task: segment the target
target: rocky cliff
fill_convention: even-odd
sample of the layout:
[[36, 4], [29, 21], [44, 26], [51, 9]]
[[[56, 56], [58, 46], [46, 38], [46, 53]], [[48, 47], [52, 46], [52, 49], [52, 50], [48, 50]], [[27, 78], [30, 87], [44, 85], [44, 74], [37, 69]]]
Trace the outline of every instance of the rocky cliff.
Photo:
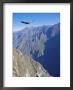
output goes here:
[[13, 49], [13, 76], [18, 77], [49, 77], [50, 75], [43, 67], [40, 63], [37, 62], [30, 57], [26, 56], [28, 55], [24, 55], [21, 53], [22, 52], [17, 49]]

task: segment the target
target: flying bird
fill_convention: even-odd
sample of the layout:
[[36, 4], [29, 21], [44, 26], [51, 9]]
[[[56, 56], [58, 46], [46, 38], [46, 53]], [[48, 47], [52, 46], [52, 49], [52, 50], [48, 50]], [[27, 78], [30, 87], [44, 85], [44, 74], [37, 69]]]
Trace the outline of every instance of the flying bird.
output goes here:
[[21, 21], [21, 23], [26, 24], [30, 24], [30, 22]]

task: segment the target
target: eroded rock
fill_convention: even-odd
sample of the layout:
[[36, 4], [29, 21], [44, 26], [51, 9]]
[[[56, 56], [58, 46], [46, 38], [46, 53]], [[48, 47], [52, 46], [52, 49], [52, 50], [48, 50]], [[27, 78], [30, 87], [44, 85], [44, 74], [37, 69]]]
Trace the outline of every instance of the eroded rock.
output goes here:
[[24, 55], [21, 53], [22, 52], [16, 49], [13, 49], [13, 76], [18, 77], [48, 77], [51, 75], [47, 72], [48, 71], [44, 69], [42, 65], [34, 60], [30, 57], [26, 56], [28, 55]]

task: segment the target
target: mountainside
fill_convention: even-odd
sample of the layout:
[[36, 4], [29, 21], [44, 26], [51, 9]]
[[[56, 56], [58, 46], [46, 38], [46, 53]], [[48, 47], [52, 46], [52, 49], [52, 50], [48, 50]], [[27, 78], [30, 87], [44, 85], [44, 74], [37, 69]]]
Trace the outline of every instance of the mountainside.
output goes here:
[[24, 30], [17, 32], [13, 34], [13, 47], [16, 48], [21, 49], [19, 50], [23, 52], [22, 53], [29, 55], [29, 56], [35, 53], [36, 52], [38, 52], [38, 56], [44, 55], [43, 54], [44, 48], [44, 44], [47, 40], [46, 31], [47, 33], [48, 26], [40, 26], [42, 27], [38, 27], [26, 28]]
[[49, 77], [50, 75], [51, 74], [47, 74], [49, 73], [43, 68], [41, 64], [37, 62], [30, 57], [26, 56], [28, 55], [23, 55], [19, 50], [15, 49], [13, 49], [13, 76], [20, 77]]
[[28, 55], [26, 56], [31, 57], [36, 61], [37, 61], [42, 65], [43, 65], [44, 68], [53, 76], [60, 76], [60, 23], [50, 26], [47, 25], [41, 26], [36, 27], [26, 28], [18, 32], [14, 32], [13, 35], [13, 48], [19, 49], [23, 54], [24, 55]]
[[39, 57], [38, 58], [36, 54], [35, 53], [34, 59], [42, 64], [45, 69], [49, 71], [48, 72], [53, 76], [58, 77], [60, 76], [60, 24], [58, 24], [54, 25], [53, 27], [51, 27], [47, 30], [47, 34], [46, 34], [48, 39], [45, 44], [45, 46], [44, 55]]

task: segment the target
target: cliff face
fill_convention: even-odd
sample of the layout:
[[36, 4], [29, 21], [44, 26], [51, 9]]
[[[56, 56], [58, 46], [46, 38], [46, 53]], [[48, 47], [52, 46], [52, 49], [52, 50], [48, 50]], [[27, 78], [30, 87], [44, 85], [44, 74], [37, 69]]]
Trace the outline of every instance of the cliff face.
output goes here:
[[29, 56], [32, 55], [33, 60], [35, 55], [35, 53], [37, 58], [44, 55], [45, 53], [44, 54], [46, 44], [49, 40], [55, 37], [60, 31], [60, 24], [59, 23], [51, 26], [48, 25], [44, 26], [45, 25], [36, 27], [24, 28], [23, 30], [16, 32], [13, 33], [13, 47], [20, 50], [24, 55], [25, 55], [25, 54]]
[[22, 52], [16, 49], [13, 49], [13, 76], [18, 77], [49, 77], [50, 76], [48, 72], [43, 68], [41, 64], [37, 62], [30, 57], [26, 56], [28, 55], [24, 55], [21, 53]]

